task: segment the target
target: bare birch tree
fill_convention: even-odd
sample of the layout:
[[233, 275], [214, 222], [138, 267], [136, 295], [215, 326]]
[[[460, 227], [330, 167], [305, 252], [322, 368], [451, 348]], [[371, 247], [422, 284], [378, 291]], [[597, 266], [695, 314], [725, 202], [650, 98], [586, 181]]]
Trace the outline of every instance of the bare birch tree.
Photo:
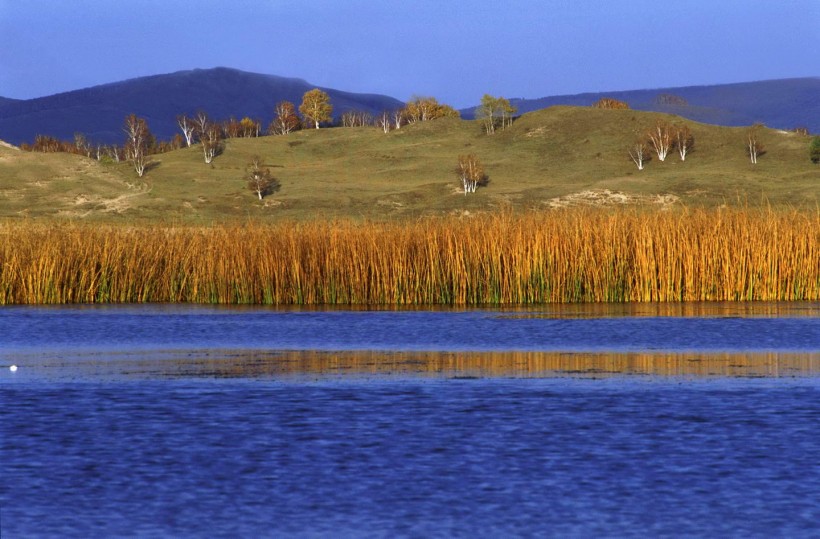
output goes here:
[[746, 138], [747, 142], [747, 150], [752, 164], [757, 164], [759, 156], [763, 154], [765, 151], [764, 147], [761, 141], [761, 136], [763, 128], [763, 124], [754, 124], [747, 132]]
[[342, 114], [341, 119], [341, 123], [343, 127], [361, 127], [372, 123], [372, 116], [368, 113], [364, 111], [350, 110]]
[[221, 127], [215, 123], [207, 123], [203, 132], [199, 133], [200, 142], [202, 146], [205, 164], [210, 164], [216, 156], [220, 154], [222, 150], [222, 143], [221, 139], [222, 131]]
[[655, 125], [647, 131], [647, 138], [658, 157], [659, 161], [664, 161], [673, 144], [673, 127], [667, 122], [658, 119]]
[[686, 155], [691, 151], [694, 146], [694, 138], [689, 127], [686, 125], [680, 125], [675, 128], [675, 143], [682, 162], [685, 161]]
[[192, 119], [195, 125], [195, 133], [201, 134], [205, 132], [206, 128], [210, 121], [208, 115], [203, 111], [201, 110], [196, 113]]
[[151, 135], [146, 122], [143, 118], [139, 118], [134, 113], [126, 117], [123, 129], [126, 136], [125, 148], [124, 146], [126, 160], [131, 163], [139, 177], [143, 176], [149, 160], [148, 156], [149, 144]]
[[630, 157], [640, 171], [644, 169], [644, 163], [650, 160], [649, 145], [644, 137], [640, 137], [629, 147], [628, 152]]
[[193, 142], [193, 138], [195, 129], [195, 125], [194, 120], [185, 115], [178, 115], [176, 119], [178, 125], [182, 131], [187, 147], [191, 146]]
[[391, 121], [390, 113], [388, 111], [384, 111], [376, 118], [376, 123], [377, 127], [381, 128], [385, 134], [390, 132], [392, 126]]
[[392, 116], [393, 118], [393, 124], [395, 129], [400, 129], [402, 125], [406, 122], [405, 114], [403, 109], [399, 109], [394, 111]]

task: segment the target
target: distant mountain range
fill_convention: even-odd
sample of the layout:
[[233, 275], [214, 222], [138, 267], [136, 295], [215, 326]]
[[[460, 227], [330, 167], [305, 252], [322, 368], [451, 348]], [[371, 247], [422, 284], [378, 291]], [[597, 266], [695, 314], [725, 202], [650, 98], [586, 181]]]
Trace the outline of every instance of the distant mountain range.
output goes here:
[[[820, 78], [797, 78], [719, 85], [679, 87], [645, 90], [602, 92], [547, 97], [536, 99], [510, 99], [511, 103], [517, 107], [519, 114], [556, 105], [588, 106], [604, 97], [611, 97], [628, 103], [631, 108], [638, 110], [673, 113], [699, 122], [729, 126], [744, 126], [759, 122], [773, 128], [790, 129], [797, 127], [806, 127], [813, 133], [820, 133]], [[473, 118], [474, 108], [461, 111], [463, 117]]]
[[[32, 141], [38, 133], [71, 140], [76, 132], [84, 133], [90, 141], [104, 143], [120, 143], [124, 137], [121, 128], [125, 117], [132, 112], [146, 119], [151, 130], [160, 139], [168, 139], [178, 132], [175, 116], [203, 110], [212, 118], [222, 120], [234, 117], [240, 119], [246, 116], [263, 121], [265, 129], [273, 116], [275, 103], [287, 100], [299, 105], [305, 92], [317, 87], [304, 80], [252, 73], [226, 68], [192, 70], [139, 78], [28, 100], [10, 100], [0, 97], [0, 139], [16, 144]], [[377, 113], [402, 107], [402, 102], [384, 95], [351, 93], [328, 88], [321, 88], [329, 94], [337, 117], [348, 110], [359, 110]]]
[[[145, 118], [154, 134], [163, 139], [171, 138], [178, 130], [175, 119], [178, 114], [191, 114], [202, 109], [215, 119], [251, 117], [266, 124], [272, 119], [274, 106], [278, 101], [287, 100], [299, 104], [304, 93], [316, 86], [304, 80], [245, 72], [228, 68], [192, 70], [139, 78], [28, 100], [17, 100], [0, 97], [0, 139], [15, 144], [32, 141], [38, 133], [71, 140], [76, 132], [84, 133], [92, 142], [119, 143], [123, 138], [121, 127], [125, 116], [134, 113]], [[774, 128], [787, 129], [804, 126], [814, 133], [820, 133], [820, 78], [802, 78], [720, 85], [609, 92], [511, 100], [521, 113], [557, 105], [588, 106], [604, 96], [626, 101], [633, 109], [674, 113], [701, 122], [722, 125], [750, 125], [758, 121]], [[329, 94], [337, 117], [347, 110], [361, 110], [376, 114], [384, 110], [394, 110], [403, 106], [401, 101], [385, 95], [353, 93], [322, 87]], [[472, 118], [474, 108], [462, 110], [464, 118]]]

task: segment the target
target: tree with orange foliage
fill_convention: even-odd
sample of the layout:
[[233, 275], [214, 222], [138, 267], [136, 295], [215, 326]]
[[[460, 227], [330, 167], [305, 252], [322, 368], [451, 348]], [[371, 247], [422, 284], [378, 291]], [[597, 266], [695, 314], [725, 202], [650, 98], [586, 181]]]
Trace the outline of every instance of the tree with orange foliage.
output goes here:
[[620, 101], [616, 99], [607, 97], [603, 97], [593, 104], [592, 107], [596, 108], [607, 109], [625, 110], [630, 108], [626, 102]]
[[274, 109], [275, 117], [268, 128], [268, 132], [273, 135], [285, 135], [299, 128], [300, 121], [296, 113], [296, 109], [294, 104], [288, 101], [279, 101]]
[[439, 103], [436, 98], [415, 96], [410, 102], [408, 102], [404, 109], [403, 115], [408, 123], [414, 123], [422, 121], [427, 121], [439, 118], [448, 117], [460, 118], [460, 113], [452, 107], [448, 105]]

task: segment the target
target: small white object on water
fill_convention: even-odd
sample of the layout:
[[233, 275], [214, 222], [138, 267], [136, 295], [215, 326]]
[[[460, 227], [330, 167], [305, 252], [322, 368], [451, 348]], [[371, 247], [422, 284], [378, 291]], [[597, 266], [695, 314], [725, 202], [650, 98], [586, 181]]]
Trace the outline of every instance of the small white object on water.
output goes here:
[[9, 368], [10, 371], [12, 372], [16, 372], [18, 368], [16, 365], [11, 365]]

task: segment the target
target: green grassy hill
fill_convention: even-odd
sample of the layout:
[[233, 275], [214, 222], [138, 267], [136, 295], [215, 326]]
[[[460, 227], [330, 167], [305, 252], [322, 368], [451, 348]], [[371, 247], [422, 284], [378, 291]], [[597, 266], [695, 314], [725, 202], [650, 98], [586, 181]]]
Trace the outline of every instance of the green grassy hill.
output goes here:
[[[522, 115], [511, 128], [487, 137], [479, 122], [447, 119], [406, 126], [386, 134], [375, 128], [343, 128], [299, 131], [286, 136], [228, 140], [223, 154], [206, 166], [199, 146], [154, 156], [154, 164], [141, 180], [127, 164], [103, 164], [87, 158], [61, 154], [29, 154], [0, 146], [0, 217], [67, 217], [124, 221], [160, 220], [205, 223], [251, 218], [266, 219], [352, 217], [384, 218], [483, 211], [504, 207], [543, 208], [582, 203], [609, 204], [625, 203], [706, 205], [766, 203], [815, 208], [820, 200], [820, 168], [808, 160], [808, 137], [775, 130], [764, 131], [766, 154], [753, 166], [744, 151], [744, 128], [719, 127], [687, 121], [695, 138], [695, 148], [683, 163], [674, 152], [663, 162], [653, 159], [639, 172], [625, 153], [636, 133], [652, 125], [659, 116], [682, 123], [682, 119], [656, 113], [568, 107], [555, 107]], [[459, 154], [475, 153], [485, 165], [490, 184], [467, 196], [460, 191], [454, 171]], [[245, 187], [244, 169], [253, 154], [261, 155], [282, 187], [261, 201]]]

